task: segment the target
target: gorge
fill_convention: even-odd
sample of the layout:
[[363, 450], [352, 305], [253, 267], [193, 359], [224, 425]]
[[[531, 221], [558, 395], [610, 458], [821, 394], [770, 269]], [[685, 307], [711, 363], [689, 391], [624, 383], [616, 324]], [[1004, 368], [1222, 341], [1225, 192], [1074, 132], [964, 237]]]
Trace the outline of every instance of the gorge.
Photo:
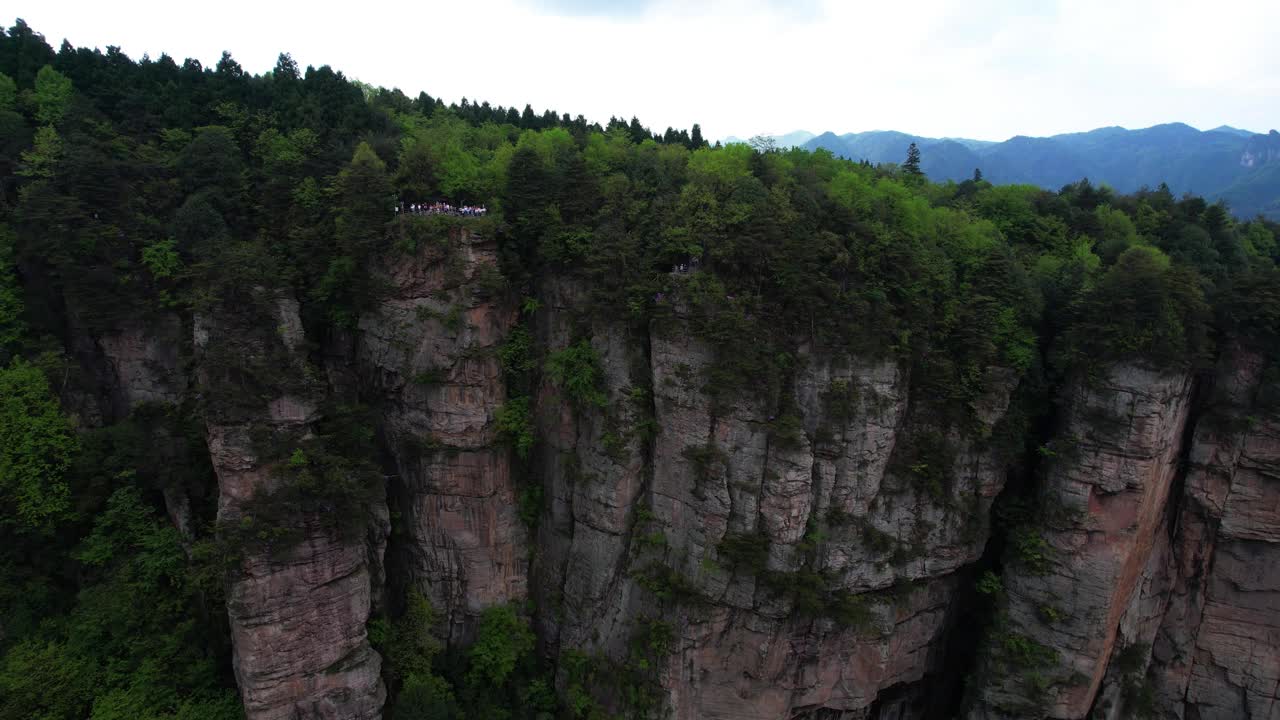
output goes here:
[[[6, 124], [0, 240], [0, 494], [6, 504], [0, 555], [0, 718], [653, 718], [733, 720], [1280, 718], [1280, 225], [1233, 219], [1223, 205], [1153, 189], [1122, 196], [1082, 180], [1057, 192], [982, 182], [932, 184], [917, 169], [861, 165], [818, 152], [657, 141], [635, 122], [595, 126], [550, 112], [529, 121], [358, 86], [326, 67], [247, 75], [227, 54], [215, 70], [46, 44], [21, 22], [0, 39], [0, 122]], [[401, 206], [441, 198], [490, 208], [487, 216], [415, 215]]]

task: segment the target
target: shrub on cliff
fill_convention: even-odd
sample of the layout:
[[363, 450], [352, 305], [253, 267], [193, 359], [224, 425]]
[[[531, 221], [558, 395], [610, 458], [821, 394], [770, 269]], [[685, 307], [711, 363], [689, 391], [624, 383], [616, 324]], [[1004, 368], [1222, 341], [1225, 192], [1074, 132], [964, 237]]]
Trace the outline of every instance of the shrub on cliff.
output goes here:
[[585, 339], [549, 354], [545, 366], [548, 377], [562, 390], [567, 398], [578, 407], [584, 409], [592, 406], [602, 408], [607, 404], [608, 398], [602, 389], [603, 377], [599, 355], [589, 341]]

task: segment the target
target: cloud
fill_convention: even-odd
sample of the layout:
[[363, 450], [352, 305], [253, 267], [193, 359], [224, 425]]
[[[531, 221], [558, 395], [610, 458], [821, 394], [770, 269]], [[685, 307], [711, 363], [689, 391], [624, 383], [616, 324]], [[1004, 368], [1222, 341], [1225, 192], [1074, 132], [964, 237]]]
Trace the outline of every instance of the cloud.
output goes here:
[[620, 0], [478, 0], [366, 6], [319, 2], [300, 9], [284, 4], [232, 0], [174, 8], [170, 3], [19, 0], [18, 13], [56, 44], [64, 35], [77, 45], [119, 45], [135, 57], [167, 51], [180, 58], [192, 54], [207, 64], [228, 48], [248, 70], [267, 71], [280, 51], [290, 51], [302, 65], [327, 63], [365, 81], [455, 100], [463, 98], [585, 115], [595, 120], [634, 115], [658, 130], [700, 122], [709, 138], [785, 132], [800, 127], [838, 132], [890, 128], [923, 134], [1002, 139], [1015, 134], [1047, 134], [1116, 124], [1137, 127], [1178, 120], [1203, 128], [1225, 123], [1265, 131], [1280, 115], [1280, 54], [1269, 30], [1280, 25], [1280, 2], [1223, 0], [1212, 6], [1185, 0], [1075, 0], [1056, 2], [1013, 0], [858, 2], [842, 0]]

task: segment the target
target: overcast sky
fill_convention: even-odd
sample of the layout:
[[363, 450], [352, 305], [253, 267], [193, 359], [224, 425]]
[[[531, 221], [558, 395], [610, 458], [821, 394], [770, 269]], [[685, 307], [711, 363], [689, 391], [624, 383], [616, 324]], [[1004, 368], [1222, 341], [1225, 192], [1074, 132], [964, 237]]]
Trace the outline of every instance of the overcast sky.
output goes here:
[[708, 138], [806, 130], [845, 132], [888, 128], [924, 135], [1001, 140], [1016, 134], [1043, 135], [1117, 125], [1133, 128], [1178, 120], [1206, 130], [1222, 123], [1260, 132], [1280, 125], [1280, 0], [1064, 0], [1060, 2], [1033, 0], [733, 0], [474, 0], [395, 2], [147, 2], [87, 0], [20, 0], [7, 4], [9, 18], [22, 17], [55, 47], [65, 38], [78, 46], [120, 45], [128, 55], [195, 57], [210, 66], [225, 48], [250, 72], [267, 72], [283, 50], [304, 66], [326, 64], [371, 84], [398, 87], [413, 96], [422, 89], [451, 103], [465, 97], [506, 105], [547, 107], [603, 122], [611, 115], [636, 116], [653, 129], [701, 124]]

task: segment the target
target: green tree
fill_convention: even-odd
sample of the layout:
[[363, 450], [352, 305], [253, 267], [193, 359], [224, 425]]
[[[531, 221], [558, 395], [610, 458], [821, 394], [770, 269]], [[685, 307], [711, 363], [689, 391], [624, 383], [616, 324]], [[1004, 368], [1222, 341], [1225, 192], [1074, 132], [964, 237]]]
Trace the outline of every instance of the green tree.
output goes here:
[[339, 172], [333, 187], [333, 198], [336, 211], [335, 226], [338, 243], [345, 252], [362, 258], [379, 245], [385, 236], [385, 226], [394, 213], [395, 196], [385, 165], [368, 143], [362, 142], [356, 148], [349, 164]]
[[468, 652], [471, 665], [468, 680], [475, 687], [487, 686], [497, 688], [503, 687], [517, 667], [532, 652], [534, 645], [534, 636], [527, 623], [510, 606], [493, 606], [483, 611], [477, 640]]
[[19, 531], [50, 532], [57, 522], [67, 517], [71, 507], [71, 497], [65, 473], [77, 449], [77, 441], [43, 373], [35, 366], [15, 357], [8, 367], [0, 370], [0, 492], [11, 511], [0, 516], [0, 525], [16, 526]]
[[14, 247], [15, 237], [8, 225], [0, 223], [0, 361], [6, 360], [5, 351], [14, 347], [24, 334], [25, 326], [22, 317], [24, 306], [15, 270], [15, 260]]
[[0, 111], [11, 111], [16, 108], [17, 88], [15, 81], [4, 73], [0, 73]]
[[1184, 366], [1202, 361], [1206, 350], [1208, 310], [1197, 274], [1189, 268], [1172, 264], [1169, 258], [1154, 247], [1134, 246], [1125, 251], [1095, 286], [1072, 306], [1068, 343], [1075, 363], [1092, 364], [1099, 362], [1133, 360], [1160, 367]]
[[545, 370], [552, 380], [565, 394], [569, 400], [583, 409], [589, 406], [604, 407], [608, 401], [607, 395], [601, 388], [603, 377], [599, 356], [588, 340], [585, 339], [552, 353], [547, 358]]
[[384, 650], [388, 674], [394, 682], [405, 682], [409, 677], [427, 678], [431, 676], [433, 661], [443, 647], [433, 633], [439, 618], [428, 600], [417, 591], [411, 591], [408, 595], [404, 612], [393, 624]]
[[411, 675], [406, 681], [396, 698], [391, 715], [392, 720], [461, 720], [465, 716], [447, 680], [435, 675]]
[[903, 169], [909, 179], [918, 180], [923, 178], [923, 172], [921, 168], [921, 153], [916, 143], [912, 142], [909, 146], [906, 160], [903, 165]]
[[35, 180], [48, 180], [54, 177], [57, 164], [62, 155], [63, 143], [57, 131], [51, 126], [44, 126], [36, 130], [33, 147], [29, 150], [23, 152], [21, 157], [22, 163], [17, 172], [18, 175]]
[[689, 149], [696, 150], [706, 147], [707, 143], [703, 137], [701, 129], [699, 124], [693, 123], [690, 133]]
[[368, 274], [367, 263], [373, 252], [381, 246], [386, 236], [386, 227], [394, 213], [395, 197], [385, 164], [367, 143], [362, 142], [357, 147], [350, 162], [337, 174], [330, 192], [334, 206], [336, 248], [314, 290], [314, 297], [322, 302], [331, 321], [342, 327], [353, 327], [359, 315], [373, 299], [376, 291]]
[[55, 125], [62, 121], [69, 109], [73, 91], [71, 80], [57, 71], [47, 64], [36, 75], [34, 87], [34, 98], [36, 105], [36, 121], [43, 125]]

